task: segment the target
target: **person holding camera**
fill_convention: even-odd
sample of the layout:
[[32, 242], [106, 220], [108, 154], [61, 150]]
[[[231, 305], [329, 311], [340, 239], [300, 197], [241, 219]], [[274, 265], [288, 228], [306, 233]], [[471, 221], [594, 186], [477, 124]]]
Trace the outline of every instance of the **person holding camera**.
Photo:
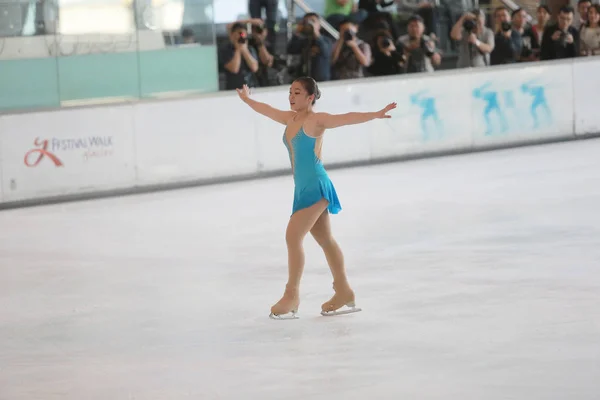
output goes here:
[[219, 56], [219, 61], [220, 67], [224, 70], [226, 79], [226, 90], [231, 90], [242, 87], [245, 84], [251, 87], [256, 87], [258, 84], [255, 74], [259, 69], [258, 56], [254, 48], [248, 46], [248, 34], [245, 25], [239, 22], [232, 24], [229, 30], [229, 38], [230, 42], [220, 49]]
[[263, 20], [259, 18], [253, 18], [249, 19], [236, 21], [246, 26], [250, 23], [251, 27], [251, 33], [248, 37], [248, 44], [258, 56], [259, 68], [255, 75], [260, 87], [272, 86], [278, 84], [276, 73], [273, 69], [275, 58], [270, 51], [267, 44], [268, 32]]
[[261, 39], [265, 44], [269, 52], [274, 52], [276, 41], [276, 36], [275, 27], [277, 22], [278, 4], [278, 0], [248, 0], [248, 9], [250, 16], [253, 20], [261, 20], [262, 10], [265, 9], [266, 21], [266, 25], [261, 26], [266, 30], [265, 36]]
[[405, 58], [402, 49], [397, 50], [393, 40], [393, 36], [390, 31], [385, 30], [381, 30], [376, 32], [373, 39], [373, 50], [372, 55], [373, 61], [371, 65], [368, 69], [369, 73], [374, 76], [379, 76], [394, 75], [403, 73], [405, 68]]
[[288, 54], [301, 54], [301, 64], [298, 76], [309, 76], [313, 78], [317, 81], [329, 81], [331, 78], [331, 49], [332, 45], [329, 39], [320, 33], [321, 28], [318, 14], [314, 13], [306, 13], [303, 18], [302, 23], [299, 24], [296, 32], [288, 44], [287, 49]]
[[572, 7], [568, 6], [564, 6], [560, 10], [557, 23], [547, 26], [543, 33], [540, 58], [542, 60], [550, 60], [577, 57], [579, 50], [579, 33], [576, 28], [572, 26], [574, 11]]
[[420, 72], [434, 72], [434, 66], [441, 64], [441, 55], [436, 50], [434, 41], [428, 36], [423, 34], [425, 27], [423, 18], [419, 15], [415, 14], [408, 19], [408, 27], [407, 25], [408, 34], [400, 37], [398, 41], [400, 42], [406, 56], [406, 68], [405, 72], [409, 73]]
[[490, 58], [491, 65], [497, 65], [513, 63], [517, 62], [521, 53], [523, 44], [522, 43], [521, 36], [517, 31], [513, 30], [510, 15], [508, 9], [502, 6], [496, 8], [494, 13], [495, 29], [495, 35], [494, 39], [495, 43], [494, 49], [491, 53]]
[[485, 26], [485, 15], [482, 10], [476, 9], [461, 16], [452, 29], [450, 35], [453, 40], [459, 42], [458, 48], [459, 56], [458, 54], [457, 68], [474, 67], [482, 67], [490, 64], [490, 54], [493, 50], [495, 45], [494, 35], [493, 31]]
[[372, 58], [370, 45], [357, 38], [358, 26], [354, 21], [347, 19], [340, 23], [339, 39], [334, 45], [332, 59], [332, 75], [333, 79], [351, 79], [364, 77], [364, 69], [370, 66]]

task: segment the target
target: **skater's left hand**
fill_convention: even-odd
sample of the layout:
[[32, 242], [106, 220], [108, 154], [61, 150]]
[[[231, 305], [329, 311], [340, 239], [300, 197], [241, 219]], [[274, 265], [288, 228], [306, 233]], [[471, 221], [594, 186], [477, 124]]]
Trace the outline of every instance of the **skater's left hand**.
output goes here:
[[376, 113], [376, 118], [380, 119], [387, 118], [391, 118], [391, 115], [387, 115], [388, 112], [396, 108], [398, 103], [394, 102], [389, 104], [386, 107]]

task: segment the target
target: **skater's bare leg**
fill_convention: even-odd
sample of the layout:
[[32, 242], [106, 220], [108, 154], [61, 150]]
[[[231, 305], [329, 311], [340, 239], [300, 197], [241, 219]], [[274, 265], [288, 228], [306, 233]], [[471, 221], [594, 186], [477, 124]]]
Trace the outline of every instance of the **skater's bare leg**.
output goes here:
[[319, 217], [327, 207], [328, 203], [324, 198], [317, 203], [310, 207], [298, 211], [291, 216], [286, 232], [286, 241], [288, 252], [288, 280], [284, 294], [281, 300], [270, 309], [273, 314], [286, 314], [293, 310], [297, 310], [299, 303], [299, 287], [304, 267], [305, 259], [303, 245], [303, 241], [306, 235], [311, 229]]
[[354, 301], [354, 293], [349, 285], [345, 269], [344, 261], [344, 257], [340, 247], [332, 235], [330, 221], [329, 213], [325, 210], [311, 229], [311, 234], [323, 250], [333, 277], [335, 294], [330, 300], [322, 305], [322, 311], [331, 311], [336, 310], [342, 307], [346, 304]]
[[322, 249], [324, 253], [332, 274], [334, 282], [338, 283], [343, 286], [347, 286], [348, 283], [344, 263], [344, 257], [340, 247], [332, 236], [329, 213], [324, 211], [312, 228], [310, 232], [316, 241]]

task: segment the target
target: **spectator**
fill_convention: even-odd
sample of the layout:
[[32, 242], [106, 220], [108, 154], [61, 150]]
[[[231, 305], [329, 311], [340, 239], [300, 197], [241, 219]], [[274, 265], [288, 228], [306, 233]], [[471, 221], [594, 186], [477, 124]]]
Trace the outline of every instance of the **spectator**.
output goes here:
[[459, 54], [458, 57], [457, 68], [474, 67], [482, 67], [490, 64], [490, 54], [493, 50], [495, 45], [493, 31], [485, 26], [485, 14], [479, 8], [462, 15], [452, 28], [450, 36], [454, 40], [459, 42], [458, 49]]
[[278, 4], [278, 0], [249, 0], [248, 5], [250, 17], [253, 19], [262, 19], [262, 9], [265, 9], [267, 34], [265, 42], [267, 49], [273, 54], [276, 41], [276, 35], [275, 28], [277, 20]]
[[544, 5], [540, 5], [537, 9], [537, 24], [532, 26], [532, 30], [535, 35], [537, 39], [537, 43], [541, 45], [543, 33], [546, 26], [550, 19], [551, 14], [548, 6]]
[[577, 15], [574, 15], [574, 20], [573, 25], [578, 31], [587, 23], [588, 11], [592, 4], [591, 0], [578, 0], [577, 7]]
[[586, 24], [582, 28], [580, 32], [581, 48], [581, 55], [586, 56], [600, 55], [600, 4], [593, 4], [588, 10], [588, 16]]
[[370, 45], [357, 38], [358, 26], [354, 21], [348, 19], [341, 22], [339, 31], [340, 37], [333, 47], [332, 64], [333, 79], [347, 79], [360, 78], [364, 77], [364, 69], [371, 65], [372, 58]]
[[245, 26], [241, 23], [237, 22], [232, 24], [229, 30], [229, 42], [220, 49], [219, 60], [220, 67], [225, 71], [226, 81], [226, 90], [231, 90], [242, 87], [245, 83], [250, 87], [257, 87], [257, 81], [255, 75], [259, 67], [257, 59], [258, 57], [254, 48], [248, 46], [247, 33]]
[[400, 37], [398, 41], [400, 43], [406, 57], [405, 72], [409, 73], [420, 72], [434, 72], [434, 66], [441, 64], [441, 55], [436, 51], [435, 42], [428, 36], [424, 34], [425, 27], [422, 17], [418, 15], [413, 15], [408, 20], [407, 30], [408, 34]]
[[331, 50], [332, 46], [331, 41], [320, 33], [321, 28], [319, 18], [316, 13], [308, 13], [304, 15], [302, 22], [298, 26], [297, 31], [288, 44], [287, 49], [288, 54], [301, 54], [300, 76], [310, 76], [318, 82], [323, 81], [329, 81], [331, 78]]
[[528, 61], [534, 61], [538, 59], [540, 46], [537, 37], [530, 26], [528, 26], [525, 10], [519, 8], [513, 11], [512, 16], [512, 20], [513, 30], [519, 34], [522, 42], [521, 52], [517, 60], [523, 62]]
[[337, 30], [339, 30], [341, 22], [349, 18], [350, 18], [356, 21], [360, 24], [365, 20], [368, 14], [366, 11], [358, 9], [354, 0], [325, 0], [325, 7], [324, 16], [327, 22]]
[[510, 21], [510, 16], [507, 8], [503, 7], [497, 7], [494, 12], [495, 32], [495, 45], [490, 57], [491, 65], [497, 65], [515, 63], [518, 59], [522, 49], [522, 43], [520, 34], [512, 29], [512, 25]]
[[251, 34], [248, 39], [250, 47], [254, 49], [255, 52], [258, 56], [259, 66], [256, 77], [260, 86], [263, 87], [271, 86], [274, 82], [270, 82], [269, 76], [274, 63], [274, 57], [268, 49], [266, 41], [268, 36], [268, 32], [262, 20], [253, 18], [248, 20], [240, 21], [242, 23], [251, 25]]
[[541, 47], [541, 60], [550, 60], [577, 57], [579, 46], [579, 34], [576, 28], [572, 26], [574, 11], [572, 7], [568, 6], [564, 6], [560, 10], [558, 17], [558, 23], [550, 25], [544, 30]]
[[192, 29], [188, 28], [184, 28], [182, 31], [181, 35], [182, 39], [182, 44], [192, 44], [196, 43], [196, 40], [195, 35]]
[[375, 35], [373, 39], [373, 61], [368, 70], [371, 75], [378, 76], [394, 75], [402, 73], [404, 70], [405, 66], [403, 54], [396, 49], [391, 32], [384, 30], [380, 30]]
[[400, 35], [392, 16], [389, 12], [381, 11], [381, 8], [387, 7], [394, 4], [394, 0], [384, 1], [386, 0], [359, 0], [358, 6], [359, 10], [364, 10], [367, 14], [367, 18], [363, 21], [366, 30], [372, 32], [377, 32], [382, 23], [384, 23], [384, 29], [390, 31], [395, 42]]

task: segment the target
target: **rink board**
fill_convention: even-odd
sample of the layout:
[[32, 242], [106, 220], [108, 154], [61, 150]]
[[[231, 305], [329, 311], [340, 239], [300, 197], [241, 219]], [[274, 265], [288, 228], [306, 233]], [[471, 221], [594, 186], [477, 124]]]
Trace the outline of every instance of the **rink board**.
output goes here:
[[252, 123], [253, 113], [248, 107], [239, 107], [231, 97], [220, 96], [213, 98], [205, 98], [136, 104], [133, 108], [135, 121], [136, 163], [139, 184], [158, 184], [199, 179], [213, 179], [219, 177], [255, 173], [257, 164], [255, 130]]
[[[256, 176], [265, 173], [290, 172], [290, 160], [283, 138], [285, 126], [254, 112], [240, 100], [235, 92], [221, 92], [185, 99], [149, 101], [130, 104], [36, 112], [0, 116], [0, 203], [105, 192]], [[334, 113], [377, 111], [394, 100], [399, 106], [390, 113], [393, 117], [329, 130], [323, 145], [322, 157], [326, 165], [339, 165], [434, 154], [441, 154], [570, 138], [600, 132], [600, 113], [596, 112], [597, 89], [600, 85], [600, 60], [582, 59], [512, 66], [446, 71], [390, 77], [328, 82], [320, 85], [322, 95], [314, 111]], [[256, 90], [252, 97], [280, 109], [288, 110], [288, 86]]]
[[573, 66], [573, 70], [575, 106], [575, 128], [577, 135], [583, 136], [591, 134], [596, 134], [600, 132], [600, 113], [599, 109], [600, 77], [600, 57], [580, 58]]
[[41, 112], [16, 115], [5, 115], [0, 118], [0, 148], [2, 163], [2, 179], [3, 201], [15, 201], [40, 197], [48, 197], [122, 188], [135, 185], [135, 173], [132, 110], [130, 106], [120, 106], [69, 110], [62, 110], [58, 112]]

